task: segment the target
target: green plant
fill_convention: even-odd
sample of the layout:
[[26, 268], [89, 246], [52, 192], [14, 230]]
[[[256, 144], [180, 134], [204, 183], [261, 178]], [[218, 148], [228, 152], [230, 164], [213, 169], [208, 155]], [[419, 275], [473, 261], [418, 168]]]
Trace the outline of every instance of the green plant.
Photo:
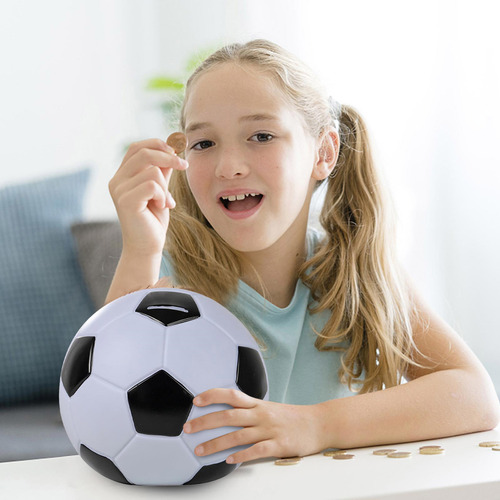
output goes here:
[[178, 128], [179, 117], [186, 81], [199, 64], [214, 51], [214, 47], [212, 46], [197, 51], [189, 57], [181, 74], [177, 75], [159, 75], [149, 79], [146, 85], [146, 90], [159, 93], [161, 97], [158, 104], [165, 122], [166, 128], [170, 131]]

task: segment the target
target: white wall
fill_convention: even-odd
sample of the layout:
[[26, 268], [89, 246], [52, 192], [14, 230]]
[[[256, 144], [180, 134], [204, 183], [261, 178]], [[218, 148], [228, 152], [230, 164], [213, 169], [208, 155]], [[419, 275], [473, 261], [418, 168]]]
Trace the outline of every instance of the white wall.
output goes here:
[[300, 38], [302, 54], [326, 81], [337, 100], [354, 105], [366, 119], [374, 142], [378, 164], [390, 186], [399, 216], [399, 245], [401, 258], [427, 300], [463, 337], [486, 366], [500, 394], [500, 328], [496, 312], [499, 300], [500, 264], [497, 255], [500, 244], [500, 158], [498, 152], [500, 133], [500, 34], [497, 28], [498, 10], [492, 1], [427, 0], [411, 3], [392, 0], [337, 2], [310, 0], [299, 4], [301, 23], [315, 28]]
[[12, 0], [2, 2], [0, 17], [0, 78], [1, 140], [0, 185], [72, 170], [89, 163], [95, 170], [85, 210], [88, 219], [115, 216], [106, 184], [120, 163], [125, 145], [133, 140], [165, 134], [155, 97], [143, 89], [148, 78], [161, 73], [181, 74], [187, 57], [198, 49], [263, 36], [280, 43], [307, 61], [323, 77], [336, 100], [354, 105], [365, 118], [370, 129], [378, 162], [392, 191], [399, 215], [400, 250], [403, 261], [432, 306], [459, 331], [486, 365], [500, 392], [500, 338], [496, 313], [500, 267], [496, 256], [500, 243], [500, 227], [496, 220], [500, 211], [500, 161], [498, 155], [500, 103], [500, 39], [493, 2], [482, 1], [423, 0], [414, 4], [392, 0], [356, 0], [348, 2], [333, 0], [85, 0]]
[[139, 38], [128, 28], [127, 9], [123, 9], [119, 0], [97, 1], [50, 0], [45, 2], [22, 1], [2, 2], [0, 21], [0, 46], [2, 63], [0, 67], [0, 106], [2, 117], [0, 121], [0, 136], [2, 144], [2, 161], [0, 167], [0, 185], [73, 170], [85, 165], [94, 166], [94, 173], [87, 205], [88, 217], [103, 217], [114, 212], [107, 192], [107, 181], [119, 164], [122, 148], [129, 140], [138, 136], [138, 121], [136, 115], [138, 108], [134, 75], [136, 61], [130, 55], [127, 48]]

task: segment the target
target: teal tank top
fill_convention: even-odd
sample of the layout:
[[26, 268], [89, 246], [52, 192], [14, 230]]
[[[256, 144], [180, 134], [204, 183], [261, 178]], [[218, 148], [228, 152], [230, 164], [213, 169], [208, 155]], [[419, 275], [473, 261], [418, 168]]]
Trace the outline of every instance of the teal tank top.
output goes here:
[[[339, 381], [338, 373], [341, 353], [332, 351], [318, 351], [314, 345], [316, 337], [314, 330], [321, 331], [329, 316], [329, 311], [324, 311], [313, 315], [309, 314], [308, 306], [312, 300], [309, 288], [298, 279], [292, 300], [286, 308], [279, 308], [267, 300], [240, 279], [237, 293], [226, 306], [252, 333], [262, 347], [262, 352], [265, 362], [269, 380], [269, 399], [272, 401], [291, 404], [315, 404], [327, 400], [350, 396], [354, 394]], [[164, 253], [159, 277], [169, 276], [175, 284], [175, 278], [168, 254]], [[316, 231], [309, 231], [307, 239], [310, 257], [321, 234]]]

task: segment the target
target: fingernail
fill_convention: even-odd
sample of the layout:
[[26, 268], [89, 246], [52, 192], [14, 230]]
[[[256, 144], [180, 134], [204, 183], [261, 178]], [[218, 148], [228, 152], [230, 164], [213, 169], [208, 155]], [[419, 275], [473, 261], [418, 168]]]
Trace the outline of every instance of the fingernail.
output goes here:
[[180, 158], [180, 161], [182, 165], [186, 168], [190, 167], [189, 166], [189, 162], [188, 164], [187, 160]]
[[193, 399], [193, 403], [196, 405], [200, 405], [202, 402], [201, 398], [200, 397], [196, 397]]
[[185, 423], [184, 426], [184, 432], [189, 433], [191, 432], [191, 425], [189, 423]]
[[230, 456], [226, 459], [226, 463], [230, 464], [234, 463], [234, 458], [231, 456]]
[[203, 455], [204, 450], [203, 446], [199, 445], [201, 446], [196, 447], [195, 452], [198, 455]]

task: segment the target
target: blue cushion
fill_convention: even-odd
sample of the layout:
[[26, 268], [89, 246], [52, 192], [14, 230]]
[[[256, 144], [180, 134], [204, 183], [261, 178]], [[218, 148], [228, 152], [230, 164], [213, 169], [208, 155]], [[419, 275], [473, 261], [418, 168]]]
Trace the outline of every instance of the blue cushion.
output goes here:
[[65, 353], [71, 340], [84, 322], [94, 311], [77, 264], [76, 254], [70, 228], [71, 223], [82, 217], [82, 203], [90, 173], [89, 168], [77, 172], [32, 183], [5, 187], [0, 191], [0, 405], [55, 399], [57, 395], [60, 370]]

